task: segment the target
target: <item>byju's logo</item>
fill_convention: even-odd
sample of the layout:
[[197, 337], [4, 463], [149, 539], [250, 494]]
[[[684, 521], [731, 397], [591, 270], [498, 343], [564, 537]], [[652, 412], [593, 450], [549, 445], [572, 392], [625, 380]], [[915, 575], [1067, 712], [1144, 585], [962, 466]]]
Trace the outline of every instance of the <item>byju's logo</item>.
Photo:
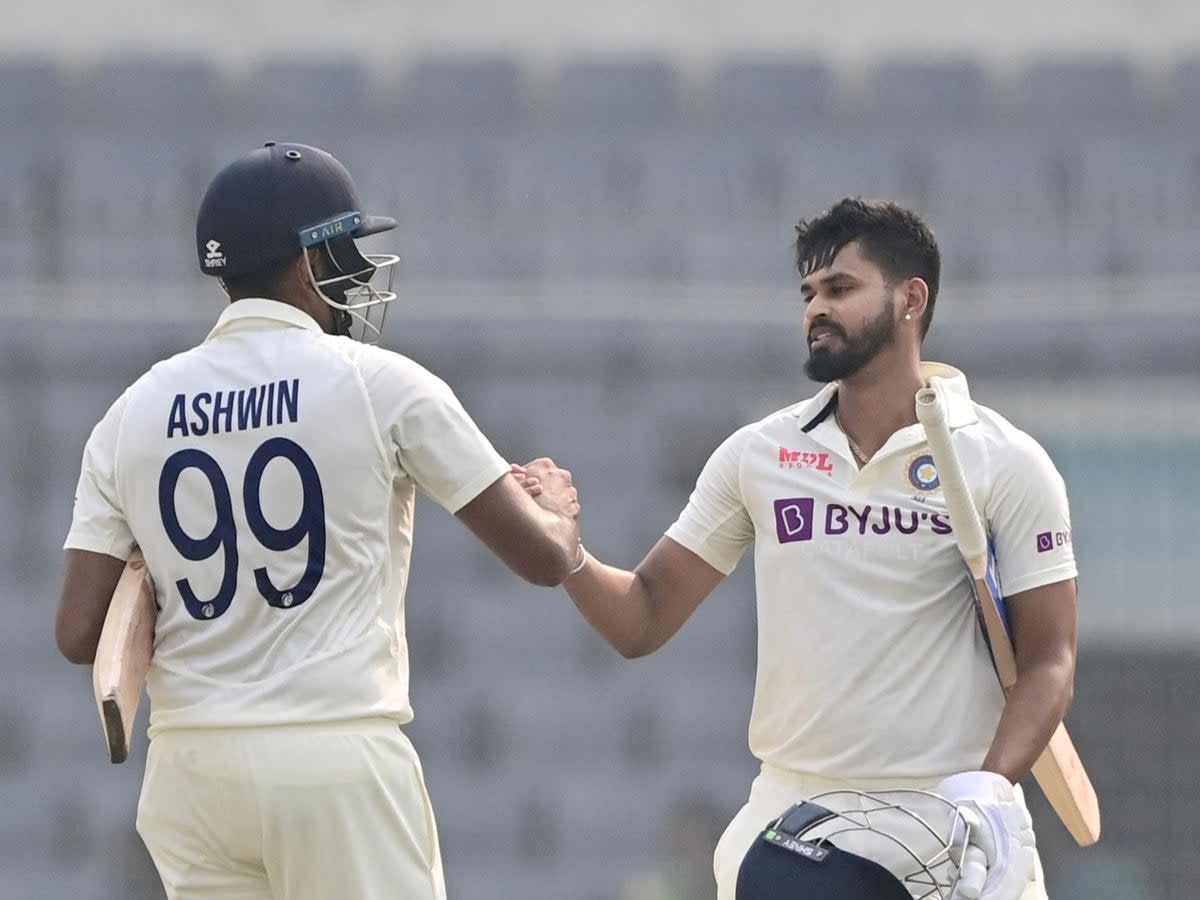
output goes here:
[[774, 508], [778, 540], [782, 543], [811, 540], [813, 536], [814, 498], [786, 498], [774, 500]]
[[226, 256], [220, 251], [221, 244], [215, 240], [209, 240], [205, 245], [207, 252], [204, 263], [206, 268], [217, 268], [224, 267], [227, 262]]
[[1060, 547], [1071, 544], [1071, 535], [1069, 531], [1051, 532], [1048, 531], [1037, 534], [1036, 538], [1037, 552], [1041, 553], [1050, 551], [1056, 547]]
[[[939, 535], [952, 534], [952, 528], [944, 513], [893, 506], [827, 504], [820, 510], [816, 509], [814, 498], [786, 498], [773, 501], [778, 541], [784, 543], [813, 540], [817, 533], [832, 539], [844, 535], [862, 536], [875, 535], [911, 535], [923, 532]], [[1051, 534], [1051, 544], [1058, 535]]]

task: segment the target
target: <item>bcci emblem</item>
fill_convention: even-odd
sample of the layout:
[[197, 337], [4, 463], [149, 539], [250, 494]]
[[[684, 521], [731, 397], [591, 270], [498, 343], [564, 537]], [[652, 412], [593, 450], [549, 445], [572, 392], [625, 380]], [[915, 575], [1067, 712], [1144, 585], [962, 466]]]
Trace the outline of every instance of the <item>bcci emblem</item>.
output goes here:
[[940, 487], [940, 480], [932, 456], [928, 454], [923, 454], [909, 461], [907, 468], [907, 474], [910, 484], [918, 490], [928, 492], [936, 490]]

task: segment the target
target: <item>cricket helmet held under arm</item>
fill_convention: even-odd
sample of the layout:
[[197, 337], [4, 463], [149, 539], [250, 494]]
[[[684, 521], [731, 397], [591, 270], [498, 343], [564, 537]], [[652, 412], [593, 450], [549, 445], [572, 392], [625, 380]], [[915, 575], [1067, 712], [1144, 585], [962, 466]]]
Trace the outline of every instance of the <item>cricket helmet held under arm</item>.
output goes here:
[[737, 880], [736, 900], [948, 900], [952, 895], [961, 865], [966, 831], [969, 827], [953, 804], [930, 792], [907, 790], [872, 792], [840, 790], [821, 793], [788, 809], [759, 834], [742, 861]]

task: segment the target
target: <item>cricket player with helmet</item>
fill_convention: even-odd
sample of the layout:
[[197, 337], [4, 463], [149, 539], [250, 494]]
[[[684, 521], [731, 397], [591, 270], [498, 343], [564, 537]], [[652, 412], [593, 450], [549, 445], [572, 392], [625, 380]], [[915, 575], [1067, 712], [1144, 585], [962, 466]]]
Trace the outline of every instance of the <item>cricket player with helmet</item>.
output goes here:
[[136, 823], [171, 898], [430, 900], [446, 896], [437, 833], [418, 758], [401, 727], [412, 719], [404, 613], [417, 489], [456, 516], [521, 577], [541, 585], [559, 584], [578, 562], [577, 501], [567, 473], [562, 472], [537, 504], [509, 476], [510, 470], [443, 381], [408, 358], [347, 336], [376, 336], [395, 293], [373, 283], [397, 258], [360, 252], [357, 240], [395, 226], [394, 220], [365, 214], [348, 171], [328, 152], [300, 144], [270, 143], [228, 164], [210, 183], [196, 221], [200, 269], [219, 280], [230, 301], [201, 345], [158, 363], [123, 393], [92, 432], [84, 451], [57, 620], [59, 650], [74, 663], [91, 663], [111, 595], [133, 546], [140, 546], [158, 593], [154, 652], [146, 682], [151, 703], [150, 744]]
[[[729, 824], [714, 853], [719, 900], [747, 899], [737, 888], [739, 872], [765, 826], [795, 804], [834, 789], [932, 791], [976, 819], [969, 835], [970, 876], [954, 887], [956, 899], [1044, 900], [1046, 894], [1019, 780], [1027, 774], [1065, 715], [1072, 695], [1076, 649], [1076, 578], [1065, 483], [1036, 440], [972, 398], [960, 371], [920, 359], [939, 288], [940, 256], [934, 234], [914, 213], [890, 203], [847, 198], [797, 229], [796, 254], [808, 351], [805, 372], [824, 387], [816, 394], [738, 430], [714, 451], [680, 517], [632, 572], [590, 559], [563, 584], [583, 615], [625, 657], [639, 657], [662, 647], [753, 544], [758, 618], [758, 662], [748, 741], [761, 766], [746, 804]], [[932, 376], [939, 376], [953, 440], [994, 549], [1018, 658], [1017, 681], [1005, 698], [976, 619], [969, 576], [959, 552], [914, 399]], [[541, 459], [514, 473], [535, 496], [544, 478], [561, 479], [553, 464]]]

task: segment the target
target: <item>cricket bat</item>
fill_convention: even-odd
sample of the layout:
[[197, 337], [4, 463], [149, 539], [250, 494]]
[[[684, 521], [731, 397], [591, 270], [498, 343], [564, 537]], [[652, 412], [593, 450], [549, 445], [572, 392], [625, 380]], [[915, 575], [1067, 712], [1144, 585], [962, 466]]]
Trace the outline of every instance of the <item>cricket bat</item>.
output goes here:
[[[968, 488], [960, 460], [953, 446], [944, 404], [935, 378], [916, 394], [916, 413], [925, 431], [958, 547], [972, 576], [976, 607], [1002, 688], [1007, 696], [1017, 679], [1017, 666], [1003, 599], [999, 591], [985, 530]], [[1100, 839], [1101, 823], [1098, 799], [1094, 788], [1064, 725], [1060, 724], [1031, 771], [1057, 815], [1080, 846], [1088, 846]]]
[[128, 758], [134, 724], [153, 650], [156, 610], [154, 589], [141, 551], [135, 547], [116, 586], [100, 637], [93, 666], [93, 684], [98, 709], [108, 745], [110, 761], [115, 764], [124, 762]]

